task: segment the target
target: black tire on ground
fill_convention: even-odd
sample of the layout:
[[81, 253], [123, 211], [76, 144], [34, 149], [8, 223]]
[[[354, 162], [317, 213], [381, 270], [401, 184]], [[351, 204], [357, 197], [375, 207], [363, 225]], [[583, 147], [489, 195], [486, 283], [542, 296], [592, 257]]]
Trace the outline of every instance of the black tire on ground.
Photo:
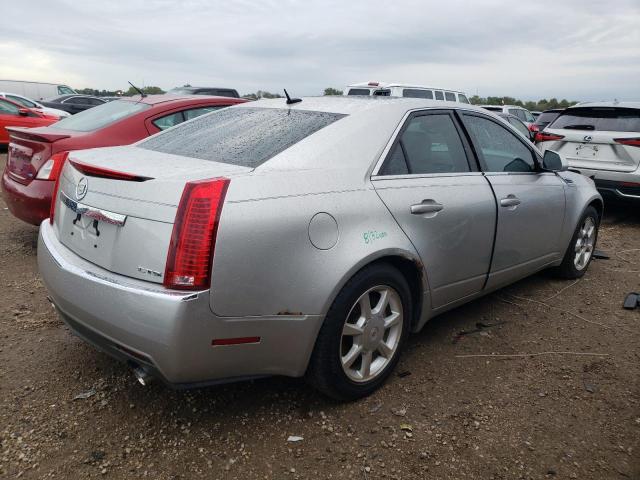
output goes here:
[[[367, 396], [381, 386], [390, 375], [397, 363], [409, 332], [413, 313], [411, 291], [405, 278], [397, 269], [386, 263], [378, 263], [365, 267], [349, 280], [337, 296], [329, 310], [318, 335], [306, 374], [307, 381], [314, 387], [326, 395], [337, 400], [353, 400]], [[395, 290], [400, 297], [403, 311], [403, 323], [401, 335], [397, 349], [388, 364], [372, 380], [365, 382], [356, 382], [350, 379], [343, 370], [340, 355], [342, 331], [348, 315], [356, 302], [367, 290], [380, 285], [388, 286]]]
[[[593, 257], [593, 252], [597, 243], [598, 231], [600, 219], [597, 210], [592, 206], [588, 206], [583, 213], [583, 214], [578, 222], [571, 240], [568, 246], [561, 265], [556, 268], [554, 272], [558, 277], [566, 279], [577, 279], [582, 277], [586, 272]], [[582, 227], [587, 218], [592, 218], [595, 229], [595, 236], [593, 244], [593, 250], [587, 264], [581, 269], [577, 268], [574, 261], [575, 257], [575, 249], [580, 233]]]

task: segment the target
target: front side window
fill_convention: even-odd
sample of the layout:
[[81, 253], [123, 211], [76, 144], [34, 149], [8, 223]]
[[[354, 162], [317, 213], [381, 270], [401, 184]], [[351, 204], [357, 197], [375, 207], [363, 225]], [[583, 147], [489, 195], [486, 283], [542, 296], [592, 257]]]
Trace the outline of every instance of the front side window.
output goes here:
[[18, 115], [19, 113], [19, 108], [16, 106], [8, 102], [1, 100], [0, 101], [0, 114], [11, 115]]
[[531, 123], [535, 122], [535, 119], [531, 113], [527, 110], [523, 110], [523, 113], [525, 117], [525, 121], [527, 122], [531, 122]]
[[458, 99], [459, 102], [468, 104], [470, 103], [467, 97], [463, 94], [458, 94]]
[[336, 113], [270, 108], [235, 107], [221, 109], [208, 115], [201, 116], [190, 122], [154, 136], [137, 144], [138, 147], [165, 153], [254, 168], [260, 165], [314, 133], [347, 115]]
[[535, 172], [535, 165], [532, 151], [515, 135], [506, 128], [487, 118], [467, 114], [463, 114], [464, 123], [468, 130], [481, 154], [481, 161], [485, 172]]
[[106, 103], [62, 119], [49, 127], [50, 128], [87, 132], [97, 130], [115, 122], [131, 116], [139, 112], [151, 107], [147, 104], [123, 100], [117, 100], [115, 101]]
[[447, 101], [451, 101], [454, 102], [456, 101], [456, 97], [454, 93], [450, 92], [445, 92], [445, 97]]
[[156, 119], [152, 122], [155, 126], [161, 130], [164, 130], [184, 122], [183, 112], [176, 112]]
[[417, 116], [411, 119], [401, 136], [382, 171], [386, 175], [407, 173], [412, 174], [429, 174], [463, 172], [469, 172], [469, 165], [464, 147], [452, 118], [448, 113]]
[[403, 97], [416, 98], [433, 99], [433, 93], [431, 90], [415, 89], [403, 89]]
[[526, 136], [529, 137], [529, 131], [524, 123], [518, 119], [513, 117], [508, 117], [507, 119], [509, 123], [515, 127], [521, 133]]
[[210, 112], [217, 110], [221, 108], [226, 108], [223, 106], [208, 106], [206, 107], [193, 108], [188, 110], [183, 111], [184, 116], [186, 120], [184, 121], [193, 119]]
[[442, 91], [435, 91], [435, 99], [438, 100], [444, 100], [444, 95]]
[[35, 103], [28, 100], [26, 98], [18, 97], [11, 95], [6, 95], [7, 98], [26, 107], [31, 108], [37, 108], [37, 106]]

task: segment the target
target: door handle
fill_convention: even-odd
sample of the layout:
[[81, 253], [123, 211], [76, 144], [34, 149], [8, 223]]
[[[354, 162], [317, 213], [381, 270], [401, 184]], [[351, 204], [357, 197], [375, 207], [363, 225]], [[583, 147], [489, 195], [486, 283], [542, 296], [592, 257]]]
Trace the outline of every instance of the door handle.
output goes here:
[[521, 204], [521, 200], [513, 194], [510, 194], [500, 200], [500, 205], [503, 207], [514, 207], [514, 208], [520, 204]]
[[412, 214], [418, 215], [431, 213], [436, 214], [442, 210], [443, 210], [444, 206], [432, 199], [427, 199], [418, 204], [411, 205], [410, 210]]

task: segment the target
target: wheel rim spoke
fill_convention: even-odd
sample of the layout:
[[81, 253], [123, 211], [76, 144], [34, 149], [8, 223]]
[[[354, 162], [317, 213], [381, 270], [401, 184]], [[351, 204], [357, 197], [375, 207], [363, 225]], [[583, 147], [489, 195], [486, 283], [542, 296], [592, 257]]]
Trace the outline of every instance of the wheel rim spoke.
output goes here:
[[371, 318], [372, 314], [370, 299], [370, 297], [369, 292], [361, 297], [358, 303], [359, 303], [361, 311], [361, 316], [367, 319]]
[[385, 322], [384, 326], [386, 330], [396, 325], [400, 322], [402, 317], [401, 316], [399, 312], [392, 312], [391, 315], [390, 315], [385, 318]]
[[380, 292], [380, 297], [375, 307], [372, 311], [372, 313], [377, 314], [383, 312], [386, 308], [389, 302], [389, 294], [388, 290], [385, 290]]
[[362, 353], [362, 346], [354, 344], [346, 355], [342, 359], [343, 364], [346, 368], [350, 368]]
[[370, 376], [371, 365], [372, 361], [373, 353], [374, 352], [369, 351], [362, 353], [362, 361], [360, 370], [360, 374], [361, 378], [365, 379]]
[[388, 345], [383, 341], [378, 345], [377, 351], [383, 356], [388, 359], [392, 356], [394, 351], [393, 348]]
[[348, 336], [358, 336], [363, 334], [363, 330], [359, 325], [350, 323], [345, 323], [342, 334]]

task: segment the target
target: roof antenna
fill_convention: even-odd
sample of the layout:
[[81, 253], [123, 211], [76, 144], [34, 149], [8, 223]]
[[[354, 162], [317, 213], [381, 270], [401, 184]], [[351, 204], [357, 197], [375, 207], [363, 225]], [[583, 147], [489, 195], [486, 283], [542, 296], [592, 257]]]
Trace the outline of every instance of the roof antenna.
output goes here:
[[297, 103], [302, 102], [302, 99], [298, 98], [294, 98], [292, 99], [289, 95], [286, 89], [284, 89], [284, 92], [287, 99], [285, 103], [289, 105]]
[[141, 90], [129, 81], [127, 82], [140, 94], [142, 98], [145, 98], [147, 95]]

